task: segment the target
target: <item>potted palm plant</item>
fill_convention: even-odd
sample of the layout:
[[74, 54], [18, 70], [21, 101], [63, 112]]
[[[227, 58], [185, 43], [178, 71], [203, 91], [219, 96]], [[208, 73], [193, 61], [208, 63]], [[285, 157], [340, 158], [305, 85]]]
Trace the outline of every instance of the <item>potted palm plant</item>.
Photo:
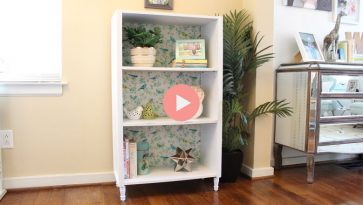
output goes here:
[[162, 42], [161, 28], [156, 27], [152, 30], [146, 30], [145, 26], [141, 25], [137, 27], [131, 27], [129, 26], [124, 28], [126, 35], [126, 40], [134, 47], [130, 50], [131, 60], [133, 66], [142, 67], [152, 67], [155, 61], [156, 52], [155, 45]]
[[245, 145], [250, 134], [249, 129], [252, 123], [256, 117], [266, 114], [271, 113], [282, 117], [292, 115], [292, 110], [285, 101], [273, 101], [267, 102], [257, 107], [253, 111], [249, 112], [245, 104], [248, 100], [248, 95], [244, 88], [246, 73], [256, 70], [260, 66], [273, 58], [273, 53], [265, 53], [271, 46], [260, 48], [260, 44], [263, 39], [259, 34], [253, 35], [253, 23], [249, 15], [245, 9], [240, 11], [232, 11], [224, 16], [224, 54], [223, 77], [223, 121], [222, 162], [222, 176], [221, 181], [228, 182], [232, 182], [236, 180], [239, 174], [243, 159], [243, 153], [241, 150], [242, 146]]

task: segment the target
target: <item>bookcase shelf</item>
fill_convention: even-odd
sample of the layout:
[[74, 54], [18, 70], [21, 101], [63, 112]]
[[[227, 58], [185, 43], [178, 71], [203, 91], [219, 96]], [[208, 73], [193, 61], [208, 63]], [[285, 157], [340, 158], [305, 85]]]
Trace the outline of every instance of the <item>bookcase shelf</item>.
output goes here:
[[217, 119], [213, 118], [206, 117], [202, 117], [185, 121], [178, 121], [165, 117], [161, 117], [151, 120], [142, 120], [144, 119], [138, 120], [134, 120], [124, 119], [123, 124], [124, 127], [146, 126], [156, 126], [175, 125], [185, 125], [204, 124], [211, 124], [216, 123], [219, 121]]
[[124, 66], [123, 65], [122, 70], [129, 71], [153, 71], [172, 72], [215, 72], [218, 70], [215, 68], [185, 68], [167, 67], [136, 67], [128, 66]]
[[125, 185], [147, 184], [151, 183], [170, 182], [175, 181], [189, 180], [207, 178], [215, 177], [217, 174], [205, 166], [201, 165], [195, 165], [192, 172], [174, 172], [173, 168], [171, 167], [158, 167], [152, 168], [150, 174], [146, 175], [140, 175], [135, 178], [129, 179], [125, 179]]
[[[123, 202], [126, 198], [126, 186], [137, 184], [157, 183], [208, 178], [214, 178], [214, 190], [218, 191], [221, 172], [222, 134], [223, 64], [223, 22], [222, 17], [214, 16], [202, 16], [162, 13], [152, 13], [125, 11], [118, 10], [114, 14], [112, 20], [112, 40], [111, 44], [112, 54], [112, 105], [113, 161], [116, 183], [120, 190], [120, 197]], [[169, 67], [173, 50], [173, 41], [167, 42], [161, 50], [157, 50], [157, 67], [135, 67], [129, 66], [128, 51], [130, 45], [122, 39], [122, 27], [131, 25], [136, 26], [141, 24], [151, 27], [158, 26], [165, 29], [177, 28], [171, 31], [163, 32], [165, 42], [171, 39], [177, 40], [181, 35], [177, 32], [187, 30], [194, 35], [188, 38], [200, 38], [205, 40], [206, 50], [206, 56], [209, 68], [179, 68]], [[125, 117], [124, 110], [130, 110], [152, 99], [155, 106], [155, 110], [159, 116], [166, 116], [162, 109], [163, 94], [170, 87], [177, 84], [185, 84], [199, 86], [204, 90], [205, 96], [203, 103], [203, 112], [202, 117], [185, 121], [178, 121], [165, 117], [161, 117], [151, 120], [130, 120]], [[139, 175], [131, 179], [126, 179], [124, 171], [124, 156], [123, 150], [125, 133], [136, 141], [147, 139], [150, 144], [150, 152], [152, 152], [153, 159], [150, 165], [150, 175]], [[175, 149], [178, 145], [183, 149], [193, 148], [193, 155], [196, 159], [191, 172], [174, 172], [172, 162], [168, 157], [175, 154]]]

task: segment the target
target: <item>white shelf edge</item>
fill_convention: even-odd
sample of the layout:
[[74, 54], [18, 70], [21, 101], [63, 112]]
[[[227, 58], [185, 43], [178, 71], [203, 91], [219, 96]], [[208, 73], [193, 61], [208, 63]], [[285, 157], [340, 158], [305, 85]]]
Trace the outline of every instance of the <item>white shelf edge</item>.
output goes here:
[[121, 9], [120, 9], [115, 12], [121, 12], [122, 14], [131, 15], [143, 15], [152, 16], [173, 17], [192, 18], [204, 19], [211, 20], [217, 20], [223, 17], [220, 16], [211, 16], [199, 15], [191, 14], [173, 13], [166, 13], [154, 12], [146, 11], [148, 12], [140, 11], [129, 10]]
[[123, 122], [123, 127], [127, 127], [146, 126], [154, 126], [173, 125], [182, 125], [201, 124], [210, 124], [217, 123], [218, 120], [214, 118], [203, 117], [195, 119], [193, 119], [185, 121], [178, 121], [165, 117], [161, 117], [163, 118], [158, 118], [151, 120], [146, 120], [142, 119], [138, 120], [134, 120], [124, 119]]
[[185, 68], [167, 67], [136, 67], [128, 66], [124, 66], [123, 65], [122, 70], [129, 71], [159, 71], [178, 72], [215, 72], [219, 70], [215, 68]]
[[176, 181], [180, 181], [198, 179], [217, 177], [217, 174], [206, 167], [201, 165], [194, 165], [192, 172], [184, 172], [186, 171], [178, 172], [174, 172], [174, 171], [172, 167], [165, 167], [159, 168], [153, 167], [149, 168], [151, 169], [150, 174], [146, 175], [139, 175], [135, 178], [129, 179], [124, 179], [124, 184], [127, 185], [147, 184], [154, 183], [171, 182]]
[[63, 86], [68, 85], [68, 82], [64, 81], [2, 81], [1, 83], [0, 81], [0, 85], [61, 85]]

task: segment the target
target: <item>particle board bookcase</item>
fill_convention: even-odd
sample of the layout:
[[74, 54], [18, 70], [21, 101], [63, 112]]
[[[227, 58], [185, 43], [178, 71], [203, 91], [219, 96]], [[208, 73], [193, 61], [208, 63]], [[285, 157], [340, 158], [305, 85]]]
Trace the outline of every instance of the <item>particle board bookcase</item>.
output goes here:
[[[126, 198], [126, 186], [130, 185], [167, 182], [209, 178], [214, 178], [214, 191], [218, 190], [219, 179], [221, 175], [222, 120], [223, 43], [223, 22], [221, 17], [213, 16], [204, 16], [184, 15], [165, 13], [149, 13], [125, 11], [118, 10], [114, 13], [112, 21], [112, 102], [113, 150], [114, 171], [116, 183], [120, 190], [120, 197], [123, 202]], [[142, 24], [166, 26], [170, 28], [177, 26], [184, 29], [188, 27], [198, 28], [200, 33], [199, 38], [205, 39], [206, 47], [206, 57], [208, 61], [208, 68], [175, 68], [164, 62], [160, 62], [154, 67], [132, 67], [127, 63], [125, 46], [127, 42], [123, 41], [123, 27], [129, 24]], [[131, 103], [126, 93], [130, 93], [126, 80], [134, 76], [154, 75], [164, 79], [169, 77], [169, 84], [163, 87], [167, 89], [178, 83], [175, 79], [181, 76], [194, 75], [194, 82], [204, 90], [206, 96], [203, 102], [204, 110], [201, 117], [183, 122], [173, 120], [164, 115], [153, 120], [130, 120], [123, 114], [127, 103]], [[198, 160], [194, 163], [192, 172], [174, 172], [174, 167], [166, 164], [170, 159], [165, 157], [163, 166], [151, 163], [151, 171], [149, 175], [139, 175], [135, 178], [125, 180], [123, 166], [123, 135], [131, 129], [134, 133], [140, 131], [136, 129], [149, 129], [170, 130], [170, 127], [181, 129], [187, 128], [198, 134], [197, 147]], [[153, 89], [140, 96], [132, 96], [141, 100], [148, 98], [155, 89], [148, 85], [151, 81], [145, 80], [143, 88]], [[163, 33], [165, 39], [175, 39], [175, 36], [167, 36]], [[160, 97], [155, 104], [162, 108]], [[155, 140], [163, 137], [154, 132]], [[157, 156], [159, 150], [149, 150]], [[169, 49], [157, 51], [157, 55]], [[185, 35], [181, 29], [177, 30]], [[193, 129], [187, 127], [193, 125]]]

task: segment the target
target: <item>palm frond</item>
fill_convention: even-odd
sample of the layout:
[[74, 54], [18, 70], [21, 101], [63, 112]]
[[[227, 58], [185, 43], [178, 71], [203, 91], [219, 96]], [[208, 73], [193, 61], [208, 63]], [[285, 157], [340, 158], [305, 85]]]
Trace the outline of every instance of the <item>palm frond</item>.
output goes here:
[[252, 27], [252, 22], [246, 10], [238, 11], [238, 13], [236, 10], [224, 15], [224, 68], [224, 81], [223, 85], [224, 89], [224, 98], [230, 100], [232, 99], [241, 91], [240, 80], [245, 74], [243, 58], [247, 55], [249, 51], [252, 47], [252, 42], [248, 36]]
[[258, 107], [250, 114], [247, 111], [244, 102], [247, 95], [244, 91], [245, 78], [245, 74], [250, 71], [256, 70], [258, 67], [272, 59], [274, 54], [267, 51], [273, 46], [267, 46], [260, 48], [264, 38], [258, 33], [253, 35], [253, 22], [246, 10], [237, 11], [235, 10], [223, 15], [224, 31], [223, 36], [224, 40], [223, 63], [223, 136], [222, 145], [223, 149], [229, 151], [241, 148], [241, 146], [247, 144], [247, 139], [249, 135], [249, 123], [258, 116], [269, 113], [274, 113], [279, 116], [287, 116], [291, 115], [292, 111], [284, 101], [278, 101], [268, 102]]
[[245, 58], [246, 70], [248, 71], [255, 70], [262, 65], [267, 62], [274, 58], [274, 53], [266, 53], [266, 51], [273, 47], [272, 46], [272, 45], [264, 47], [260, 49], [261, 43], [264, 37], [259, 35], [261, 34], [258, 31], [253, 39], [253, 47], [247, 58]]
[[291, 116], [293, 112], [291, 107], [287, 106], [290, 104], [285, 101], [286, 100], [283, 100], [279, 101], [273, 101], [267, 102], [261, 105], [254, 109], [252, 113], [250, 114], [248, 118], [250, 121], [255, 119], [257, 117], [268, 113], [275, 114], [280, 117], [284, 117]]

